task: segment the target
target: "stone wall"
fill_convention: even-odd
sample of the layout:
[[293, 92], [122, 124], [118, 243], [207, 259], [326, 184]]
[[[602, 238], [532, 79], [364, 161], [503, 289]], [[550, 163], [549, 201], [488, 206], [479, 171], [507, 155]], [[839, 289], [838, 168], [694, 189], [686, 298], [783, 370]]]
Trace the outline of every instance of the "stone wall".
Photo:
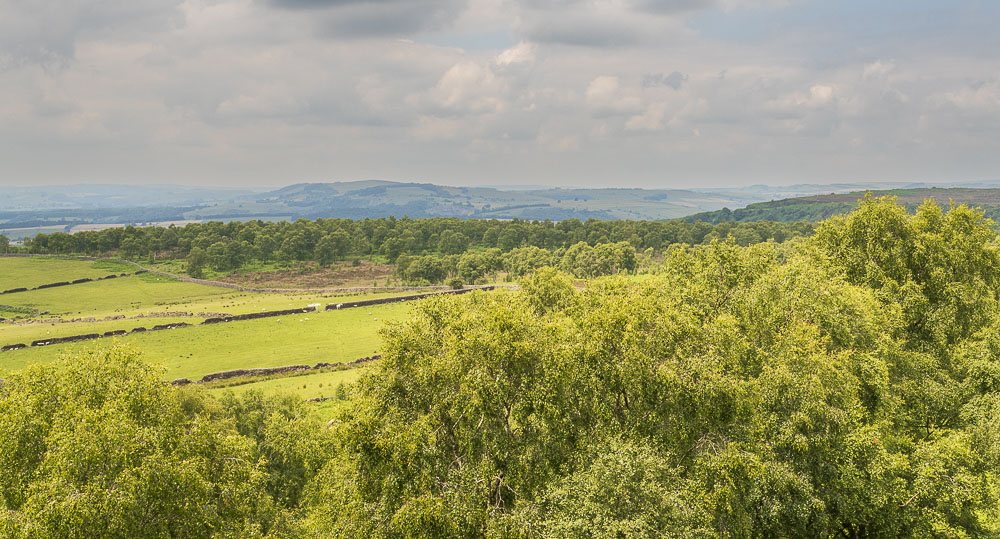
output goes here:
[[43, 339], [34, 341], [31, 344], [32, 347], [39, 346], [44, 346], [52, 344], [75, 342], [100, 338], [100, 334], [94, 333], [92, 334], [87, 334]]
[[232, 315], [208, 318], [201, 323], [204, 324], [213, 324], [227, 322], [250, 320], [270, 317], [283, 316], [313, 312], [317, 311], [315, 307], [305, 307], [303, 308], [282, 310], [276, 311], [266, 311], [236, 315]]
[[143, 269], [131, 274], [127, 273], [113, 274], [97, 278], [83, 278], [70, 281], [66, 281], [44, 284], [31, 288], [22, 287], [0, 291], [0, 295], [24, 292], [32, 290], [38, 290], [86, 283], [129, 276], [144, 273]]
[[454, 295], [461, 294], [477, 290], [494, 290], [495, 286], [485, 286], [476, 288], [465, 288], [461, 289], [410, 295], [370, 299], [351, 302], [333, 303], [327, 304], [325, 310], [334, 310], [377, 305], [408, 301], [420, 299], [433, 296], [444, 295]]
[[343, 363], [339, 362], [333, 363], [320, 362], [313, 366], [305, 365], [294, 365], [275, 367], [239, 369], [217, 372], [204, 375], [200, 380], [192, 381], [187, 378], [177, 378], [170, 383], [175, 386], [198, 384], [243, 377], [256, 377], [301, 372], [331, 368], [338, 368], [351, 367], [377, 360], [382, 357], [378, 354]]
[[[37, 340], [30, 343], [31, 347], [96, 339], [103, 337], [124, 335], [128, 333], [168, 330], [185, 327], [189, 327], [195, 325], [184, 322], [156, 325], [151, 328], [137, 327], [128, 332], [124, 330], [109, 331], [102, 334], [95, 333]], [[469, 288], [403, 296], [399, 296], [326, 305], [325, 310], [332, 310], [376, 305], [415, 300], [438, 295], [452, 295], [466, 293], [475, 290], [494, 290], [494, 285], [476, 288]], [[206, 319], [199, 325], [207, 325], [307, 313], [317, 311], [315, 306], [302, 308], [212, 317]], [[29, 346], [16, 344], [0, 348], [0, 351], [15, 350]], [[353, 364], [364, 359], [363, 358], [347, 365]], [[325, 366], [338, 366], [339, 364], [330, 365]]]

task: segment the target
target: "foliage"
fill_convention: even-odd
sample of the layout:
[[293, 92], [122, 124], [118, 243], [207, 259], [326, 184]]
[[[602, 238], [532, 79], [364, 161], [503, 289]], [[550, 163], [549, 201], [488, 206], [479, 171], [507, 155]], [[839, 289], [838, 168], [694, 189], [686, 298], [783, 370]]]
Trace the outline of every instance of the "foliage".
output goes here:
[[[134, 351], [121, 347], [64, 359], [57, 364], [33, 367], [7, 377], [0, 393], [0, 526], [5, 537], [70, 537], [221, 536], [239, 537], [289, 534], [293, 527], [289, 511], [295, 505], [285, 492], [294, 490], [295, 481], [269, 474], [276, 464], [275, 455], [306, 454], [314, 449], [303, 444], [316, 436], [317, 428], [278, 422], [268, 405], [244, 404], [238, 418], [263, 417], [267, 432], [245, 437], [223, 409], [198, 393], [179, 392], [161, 382], [159, 372], [145, 364]], [[296, 440], [294, 452], [282, 447], [281, 440], [292, 435]]]
[[660, 274], [639, 278], [619, 276], [594, 281], [576, 293], [566, 275], [540, 268], [516, 292], [423, 301], [414, 319], [388, 329], [382, 362], [357, 387], [356, 404], [336, 423], [338, 451], [308, 490], [310, 526], [316, 534], [339, 536], [492, 536], [501, 537], [656, 536], [753, 537], [826, 536], [990, 536], [998, 534], [997, 431], [1000, 348], [997, 338], [995, 235], [982, 215], [961, 206], [944, 213], [931, 203], [911, 217], [891, 200], [866, 200], [855, 214], [823, 224], [815, 238], [782, 247], [766, 243], [741, 248], [734, 239], [668, 250]]
[[[812, 225], [805, 223], [724, 223], [714, 226], [703, 222], [667, 221], [610, 221], [566, 219], [558, 222], [520, 220], [465, 220], [454, 218], [390, 219], [300, 219], [293, 222], [241, 221], [194, 223], [179, 227], [125, 227], [68, 234], [61, 232], [37, 235], [25, 243], [30, 253], [53, 254], [80, 253], [94, 255], [116, 254], [137, 260], [153, 258], [158, 260], [187, 259], [189, 271], [199, 272], [205, 266], [220, 271], [232, 271], [248, 265], [277, 262], [284, 264], [313, 260], [324, 266], [346, 257], [383, 257], [393, 264], [402, 256], [434, 256], [439, 264], [447, 264], [446, 274], [456, 273], [459, 262], [448, 257], [470, 255], [465, 264], [467, 283], [505, 269], [518, 278], [538, 267], [559, 264], [564, 250], [583, 242], [596, 249], [600, 244], [630, 244], [636, 252], [650, 249], [659, 252], [676, 243], [697, 244], [731, 236], [742, 245], [772, 239], [779, 242], [811, 233]], [[586, 269], [596, 276], [622, 270], [619, 260], [600, 270]], [[593, 265], [605, 264], [604, 255], [616, 256], [619, 246], [606, 253], [598, 253]], [[491, 249], [499, 249], [503, 260], [496, 261]], [[403, 279], [439, 282], [425, 277], [411, 279], [402, 274]]]

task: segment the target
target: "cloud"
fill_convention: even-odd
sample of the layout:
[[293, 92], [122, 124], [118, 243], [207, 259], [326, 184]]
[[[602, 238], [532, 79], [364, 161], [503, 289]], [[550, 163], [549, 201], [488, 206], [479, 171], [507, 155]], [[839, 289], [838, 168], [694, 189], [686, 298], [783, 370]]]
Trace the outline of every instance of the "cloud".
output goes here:
[[[988, 176], [1000, 165], [991, 146], [1000, 134], [1000, 84], [996, 79], [996, 43], [984, 39], [978, 51], [956, 46], [928, 47], [918, 33], [886, 41], [839, 20], [857, 20], [836, 5], [759, 0], [652, 2], [637, 0], [173, 0], [74, 0], [45, 4], [18, 0], [0, 4], [0, 159], [4, 164], [3, 181], [147, 180], [225, 183], [283, 183], [308, 179], [392, 178], [444, 182], [501, 183], [516, 175], [521, 182], [662, 185], [674, 182], [718, 183], [840, 180], [861, 177], [941, 177], [954, 170]], [[945, 16], [934, 34], [967, 43], [966, 27]], [[977, 29], [1000, 10], [971, 3]], [[823, 27], [793, 24], [810, 17], [824, 20]]]
[[304, 12], [313, 18], [322, 35], [333, 38], [345, 38], [395, 36], [406, 36], [426, 31], [447, 28], [462, 14], [467, 4], [466, 0], [267, 0], [267, 5], [277, 9]]
[[675, 15], [688, 13], [705, 10], [716, 7], [721, 3], [717, 0], [637, 0], [634, 4], [636, 8], [650, 13]]
[[535, 59], [535, 45], [523, 42], [509, 49], [505, 50], [498, 55], [496, 59], [496, 63], [501, 66], [506, 66], [516, 64], [521, 64], [530, 62]]
[[650, 73], [643, 76], [642, 83], [642, 87], [649, 88], [659, 86], [664, 86], [669, 87], [675, 90], [679, 90], [683, 84], [687, 81], [688, 77], [678, 71], [674, 71], [667, 75], [660, 73]]
[[889, 61], [883, 61], [879, 60], [865, 65], [863, 72], [863, 79], [875, 79], [884, 77], [891, 73], [895, 68], [894, 62]]
[[641, 103], [638, 97], [628, 94], [621, 86], [618, 77], [602, 75], [593, 79], [588, 86], [585, 93], [586, 102], [589, 109], [598, 117], [634, 114], [640, 109]]
[[498, 112], [503, 108], [503, 95], [505, 91], [505, 84], [490, 69], [475, 62], [467, 62], [457, 63], [447, 70], [429, 94], [429, 98], [439, 110], [466, 113]]
[[31, 2], [20, 0], [0, 2], [0, 61], [15, 64], [46, 62], [66, 62], [74, 56], [77, 42], [81, 37], [91, 37], [127, 39], [140, 39], [152, 32], [157, 32], [181, 24], [180, 9], [181, 0], [148, 0], [142, 1], [120, 0], [68, 0], [56, 2]]
[[668, 104], [664, 102], [652, 103], [642, 114], [632, 116], [625, 124], [626, 130], [641, 130], [654, 131], [664, 128], [664, 118], [668, 109]]

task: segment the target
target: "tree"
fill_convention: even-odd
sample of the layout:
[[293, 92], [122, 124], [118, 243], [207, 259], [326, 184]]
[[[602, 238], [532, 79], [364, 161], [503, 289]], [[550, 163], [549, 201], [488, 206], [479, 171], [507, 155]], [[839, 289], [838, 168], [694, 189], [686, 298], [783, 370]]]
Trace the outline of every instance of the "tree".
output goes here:
[[87, 353], [47, 365], [34, 365], [24, 371], [7, 375], [0, 396], [0, 528], [5, 536], [22, 537], [56, 536], [121, 537], [152, 536], [203, 536], [210, 530], [223, 535], [242, 536], [281, 531], [280, 512], [266, 492], [267, 475], [263, 464], [255, 458], [253, 444], [237, 434], [227, 422], [214, 419], [213, 405], [199, 394], [178, 392], [162, 382], [159, 372], [142, 361], [135, 351], [115, 346], [105, 351]]
[[468, 247], [468, 238], [460, 232], [456, 232], [446, 228], [441, 234], [438, 244], [438, 250], [443, 254], [462, 254]]
[[511, 276], [519, 278], [532, 272], [539, 268], [552, 265], [552, 255], [550, 251], [534, 246], [513, 249], [504, 256], [503, 264], [505, 269]]
[[186, 258], [186, 271], [188, 275], [194, 278], [202, 278], [204, 268], [208, 261], [207, 253], [199, 247], [193, 247]]
[[5, 253], [9, 252], [10, 240], [5, 235], [0, 234], [0, 249]]
[[349, 244], [349, 238], [347, 234], [341, 230], [337, 230], [332, 233], [324, 236], [317, 242], [314, 255], [320, 266], [328, 266], [331, 262], [344, 256], [348, 250]]
[[221, 241], [211, 244], [206, 252], [207, 261], [215, 271], [224, 271], [230, 269], [230, 261], [227, 255], [227, 244]]

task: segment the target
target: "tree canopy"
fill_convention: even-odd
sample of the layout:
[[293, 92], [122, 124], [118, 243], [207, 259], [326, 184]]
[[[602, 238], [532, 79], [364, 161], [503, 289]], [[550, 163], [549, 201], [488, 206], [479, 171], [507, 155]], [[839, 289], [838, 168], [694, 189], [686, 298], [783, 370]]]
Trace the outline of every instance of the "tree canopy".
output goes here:
[[556, 271], [536, 271], [517, 292], [424, 301], [411, 321], [390, 329], [381, 365], [360, 383], [357, 406], [336, 425], [337, 453], [311, 488], [310, 524], [323, 533], [338, 536], [657, 537], [662, 535], [747, 537], [798, 536], [972, 537], [998, 534], [999, 381], [996, 238], [990, 223], [974, 210], [926, 205], [912, 217], [889, 199], [868, 199], [853, 215], [821, 224], [815, 238], [786, 245], [762, 244], [744, 248], [731, 241], [671, 249], [659, 274], [642, 278], [612, 277], [594, 281], [579, 293]]

